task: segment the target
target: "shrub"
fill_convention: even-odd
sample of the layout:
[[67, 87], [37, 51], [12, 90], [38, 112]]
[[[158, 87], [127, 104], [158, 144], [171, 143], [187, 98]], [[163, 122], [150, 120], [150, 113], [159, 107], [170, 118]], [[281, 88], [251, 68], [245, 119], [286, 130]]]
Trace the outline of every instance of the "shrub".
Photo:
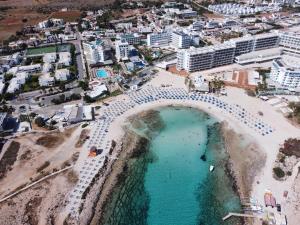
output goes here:
[[273, 167], [273, 171], [276, 176], [276, 177], [281, 178], [285, 176], [285, 172], [279, 167], [275, 167], [274, 169]]
[[39, 127], [41, 127], [45, 126], [45, 122], [43, 118], [41, 117], [37, 117], [35, 120], [35, 124]]

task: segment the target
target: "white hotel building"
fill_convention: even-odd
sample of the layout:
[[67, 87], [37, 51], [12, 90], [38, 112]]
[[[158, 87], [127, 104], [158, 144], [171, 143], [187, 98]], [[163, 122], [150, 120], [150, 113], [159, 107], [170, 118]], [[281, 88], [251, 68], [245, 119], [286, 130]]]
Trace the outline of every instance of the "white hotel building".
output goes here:
[[82, 43], [84, 52], [85, 57], [86, 55], [86, 61], [87, 59], [88, 63], [93, 64], [100, 62], [104, 62], [104, 49], [103, 42], [100, 40], [96, 40], [98, 41], [90, 42], [84, 42]]
[[299, 58], [287, 55], [283, 55], [282, 59], [277, 59], [273, 61], [270, 76], [271, 79], [283, 87], [287, 88], [294, 89], [300, 88], [300, 62]]
[[284, 51], [292, 52], [295, 53], [300, 54], [300, 33], [292, 32], [282, 32], [284, 33], [280, 33], [280, 40], [279, 44], [282, 48], [283, 46]]
[[193, 48], [186, 50], [182, 50], [178, 52], [177, 57], [177, 69], [181, 70], [185, 70], [188, 72], [194, 72], [208, 69], [219, 66], [227, 65], [233, 63], [235, 54], [235, 45], [231, 43], [226, 43], [217, 45], [200, 48]]
[[129, 46], [128, 42], [127, 42], [123, 40], [119, 41], [116, 41], [115, 43], [116, 53], [116, 57], [118, 61], [123, 60], [128, 60], [129, 52]]
[[162, 32], [158, 33], [152, 33], [147, 35], [147, 45], [150, 47], [164, 47], [169, 45], [171, 41], [171, 33], [167, 32]]
[[174, 31], [172, 34], [171, 39], [171, 43], [172, 47], [173, 47], [177, 49], [184, 49], [189, 48], [191, 43], [191, 39], [189, 35], [181, 31]]
[[231, 40], [222, 44], [200, 48], [192, 48], [184, 50], [179, 51], [177, 55], [177, 70], [185, 70], [188, 72], [194, 72], [234, 63], [234, 58], [237, 56], [256, 51], [266, 49], [274, 48], [279, 46], [279, 38], [278, 34], [264, 34], [260, 35], [239, 38]]

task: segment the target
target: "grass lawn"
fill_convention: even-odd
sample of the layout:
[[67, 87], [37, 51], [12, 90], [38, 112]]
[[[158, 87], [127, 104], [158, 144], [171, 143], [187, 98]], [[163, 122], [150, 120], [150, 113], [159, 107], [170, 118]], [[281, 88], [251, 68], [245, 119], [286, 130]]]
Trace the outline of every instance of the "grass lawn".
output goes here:
[[47, 53], [51, 53], [56, 52], [56, 46], [46, 46], [46, 47], [30, 48], [27, 49], [27, 51], [26, 55], [41, 55]]

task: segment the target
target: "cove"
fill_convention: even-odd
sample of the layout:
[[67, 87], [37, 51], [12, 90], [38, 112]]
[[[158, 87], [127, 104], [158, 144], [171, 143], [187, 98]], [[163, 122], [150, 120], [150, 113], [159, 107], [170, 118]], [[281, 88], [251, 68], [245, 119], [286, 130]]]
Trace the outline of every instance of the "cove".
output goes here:
[[[222, 221], [222, 217], [231, 211], [239, 212], [241, 208], [238, 196], [235, 192], [232, 179], [226, 172], [226, 167], [228, 160], [224, 145], [219, 123], [206, 113], [193, 108], [179, 107], [165, 107], [158, 109], [159, 120], [164, 124], [159, 131], [154, 132], [147, 146], [147, 151], [137, 158], [129, 159], [123, 177], [113, 192], [111, 201], [106, 208], [104, 219], [99, 224], [121, 225], [126, 224], [135, 225], [201, 225], [242, 224], [239, 220]], [[138, 127], [136, 133], [145, 133], [145, 127]], [[214, 165], [215, 169], [212, 173], [208, 170], [210, 165]], [[206, 162], [200, 159], [202, 154], [206, 154]]]

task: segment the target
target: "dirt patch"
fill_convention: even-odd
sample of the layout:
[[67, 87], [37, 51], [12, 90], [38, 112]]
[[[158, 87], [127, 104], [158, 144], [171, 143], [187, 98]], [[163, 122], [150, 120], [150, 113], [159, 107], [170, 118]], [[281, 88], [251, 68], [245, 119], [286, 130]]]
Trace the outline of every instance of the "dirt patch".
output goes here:
[[283, 145], [284, 146], [280, 148], [280, 152], [287, 156], [296, 156], [298, 159], [300, 156], [300, 141], [299, 139], [291, 138], [287, 140], [286, 139]]
[[90, 132], [90, 130], [85, 129], [84, 128], [81, 132], [80, 136], [78, 140], [75, 145], [76, 148], [78, 148], [82, 147], [85, 142], [88, 138], [88, 136]]
[[72, 170], [68, 172], [67, 175], [67, 181], [72, 184], [76, 184], [78, 180], [78, 176], [76, 172], [73, 170]]
[[42, 201], [42, 197], [39, 197], [35, 196], [28, 202], [27, 203], [25, 207], [25, 211], [23, 221], [24, 223], [32, 225], [38, 225], [38, 220], [37, 213], [38, 209], [40, 206]]
[[5, 177], [6, 174], [8, 170], [10, 170], [13, 165], [15, 162], [17, 158], [20, 147], [20, 143], [15, 141], [12, 141], [3, 156], [0, 162], [0, 180]]
[[79, 10], [73, 10], [69, 11], [63, 11], [55, 12], [50, 16], [53, 18], [63, 19], [66, 22], [73, 22], [77, 20], [80, 16], [81, 14]]
[[52, 134], [48, 134], [50, 135], [47, 135], [40, 137], [36, 140], [36, 144], [39, 145], [40, 145], [47, 148], [55, 148], [57, 147], [63, 143], [64, 139], [62, 136]]

